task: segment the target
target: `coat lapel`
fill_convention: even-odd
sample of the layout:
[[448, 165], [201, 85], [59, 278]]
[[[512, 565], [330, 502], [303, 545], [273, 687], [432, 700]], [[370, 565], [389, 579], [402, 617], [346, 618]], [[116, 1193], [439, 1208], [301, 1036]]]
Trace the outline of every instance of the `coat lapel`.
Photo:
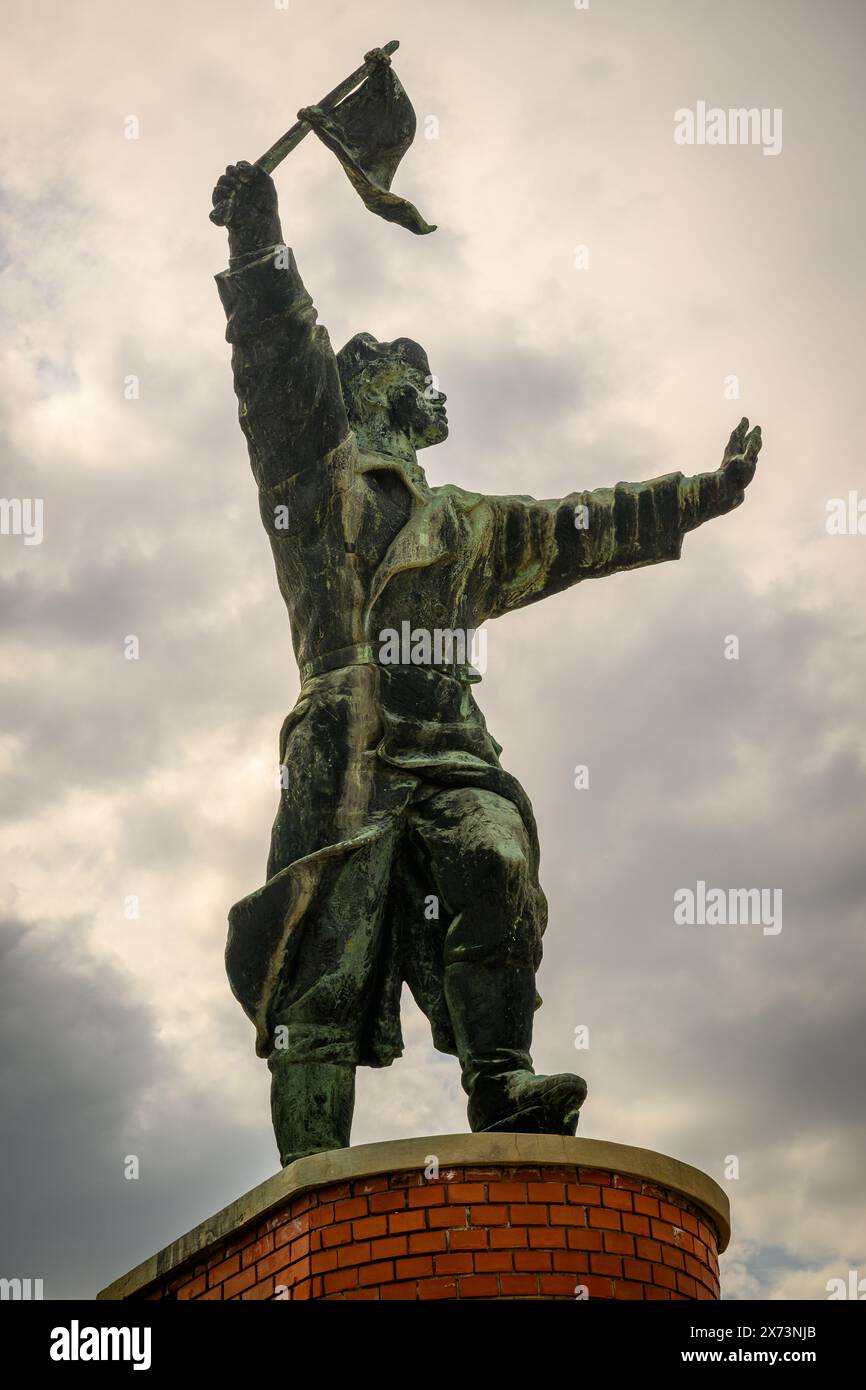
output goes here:
[[412, 497], [413, 509], [410, 517], [391, 542], [373, 577], [364, 614], [364, 627], [368, 637], [371, 612], [394, 575], [409, 569], [425, 567], [452, 555], [456, 537], [456, 520], [448, 497], [430, 488], [420, 468], [415, 472], [400, 460], [377, 454], [361, 454], [358, 461], [358, 472], [388, 469], [396, 473]]

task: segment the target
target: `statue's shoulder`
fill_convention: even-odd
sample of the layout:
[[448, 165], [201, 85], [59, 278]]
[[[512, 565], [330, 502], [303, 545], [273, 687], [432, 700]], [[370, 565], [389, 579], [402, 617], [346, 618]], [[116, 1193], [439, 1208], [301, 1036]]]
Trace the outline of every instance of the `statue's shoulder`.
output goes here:
[[485, 494], [469, 491], [454, 484], [445, 484], [431, 488], [433, 496], [452, 503], [457, 510], [467, 512], [473, 510], [488, 500]]

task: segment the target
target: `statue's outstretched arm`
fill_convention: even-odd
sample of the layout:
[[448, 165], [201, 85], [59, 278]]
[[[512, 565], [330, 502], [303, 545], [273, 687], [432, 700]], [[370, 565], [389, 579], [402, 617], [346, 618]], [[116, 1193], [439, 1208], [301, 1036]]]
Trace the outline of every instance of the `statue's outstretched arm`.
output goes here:
[[530, 604], [588, 578], [594, 578], [679, 557], [685, 533], [739, 506], [754, 474], [762, 439], [759, 426], [750, 432], [745, 418], [732, 434], [719, 469], [690, 477], [677, 472], [645, 482], [575, 493], [561, 499], [537, 500], [527, 497], [490, 497], [484, 503], [490, 510], [486, 563], [478, 567], [485, 586], [477, 605], [490, 618]]
[[215, 277], [227, 319], [226, 339], [233, 345], [232, 360], [240, 423], [247, 440], [252, 471], [260, 488], [267, 490], [318, 461], [346, 437], [348, 427], [334, 354], [326, 330], [317, 324], [317, 314], [298, 271], [293, 253], [284, 244], [272, 178], [257, 166], [242, 163], [229, 167], [214, 189], [213, 201], [229, 231], [230, 268]]

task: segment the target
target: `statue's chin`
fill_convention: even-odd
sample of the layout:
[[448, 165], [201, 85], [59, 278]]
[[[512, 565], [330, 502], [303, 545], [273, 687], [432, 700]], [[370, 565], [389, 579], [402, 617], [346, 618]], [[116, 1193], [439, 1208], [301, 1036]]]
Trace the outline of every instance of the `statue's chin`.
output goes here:
[[438, 421], [430, 443], [435, 444], [443, 441], [448, 438], [449, 428], [447, 420], [442, 419]]

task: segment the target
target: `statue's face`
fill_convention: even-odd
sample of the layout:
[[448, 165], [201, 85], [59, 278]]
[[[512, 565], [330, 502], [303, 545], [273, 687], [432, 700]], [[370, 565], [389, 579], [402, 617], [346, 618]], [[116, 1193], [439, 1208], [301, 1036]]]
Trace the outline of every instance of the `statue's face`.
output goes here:
[[448, 435], [448, 422], [445, 407], [446, 396], [433, 384], [435, 378], [415, 367], [402, 363], [399, 376], [388, 392], [391, 420], [394, 427], [407, 434], [415, 449], [421, 449], [443, 441]]

